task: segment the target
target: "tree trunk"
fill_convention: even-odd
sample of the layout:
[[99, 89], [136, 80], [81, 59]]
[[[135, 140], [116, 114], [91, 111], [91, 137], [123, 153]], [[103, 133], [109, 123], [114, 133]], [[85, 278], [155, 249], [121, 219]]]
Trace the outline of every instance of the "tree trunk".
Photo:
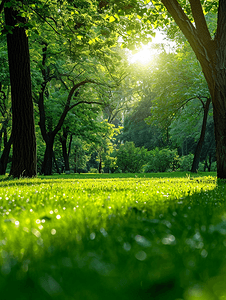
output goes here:
[[70, 171], [69, 162], [69, 158], [67, 153], [66, 140], [62, 140], [62, 143], [61, 141], [63, 155], [65, 167], [65, 172], [69, 172]]
[[0, 175], [5, 175], [8, 161], [10, 151], [12, 143], [12, 133], [9, 139], [5, 145], [3, 152], [0, 159]]
[[52, 168], [53, 152], [53, 148], [54, 140], [55, 136], [53, 134], [49, 133], [48, 135], [48, 139], [46, 139], [46, 147], [44, 156], [44, 160], [42, 166], [41, 173], [45, 175], [51, 175], [52, 173]]
[[8, 122], [9, 122], [8, 118], [2, 122], [2, 127], [0, 131], [0, 150], [1, 152], [2, 144], [2, 139], [3, 141], [3, 148], [4, 148], [7, 142], [7, 132]]
[[100, 174], [102, 171], [102, 157], [100, 153], [99, 167], [99, 170], [98, 170]]
[[203, 143], [205, 138], [205, 134], [207, 121], [208, 115], [209, 107], [211, 100], [210, 98], [207, 98], [206, 104], [204, 106], [204, 113], [202, 127], [200, 137], [197, 145], [195, 151], [193, 162], [191, 170], [191, 172], [195, 173], [197, 172], [199, 163], [200, 157], [201, 152]]
[[214, 124], [215, 137], [216, 143], [217, 174], [217, 178], [226, 179], [226, 67], [226, 57], [225, 53], [226, 47], [226, 40], [225, 36], [226, 28], [226, 1], [221, 0], [219, 1], [218, 22], [216, 38], [216, 68], [213, 76], [214, 84], [214, 89], [210, 91], [212, 95]]
[[12, 167], [10, 173], [14, 177], [32, 177], [37, 175], [36, 141], [34, 121], [34, 117], [32, 95], [31, 86], [30, 63], [28, 40], [24, 27], [15, 26], [16, 24], [25, 23], [25, 19], [17, 16], [17, 12], [12, 9], [14, 8], [5, 8], [5, 24], [8, 26], [13, 26], [12, 33], [7, 34], [8, 59], [9, 63], [9, 68], [11, 87], [12, 113], [12, 125], [13, 147]]
[[61, 144], [62, 146], [62, 150], [65, 166], [65, 171], [66, 173], [70, 172], [69, 161], [69, 156], [67, 150], [67, 144], [68, 130], [64, 128], [63, 131], [63, 135], [60, 139]]
[[58, 174], [61, 174], [61, 172], [57, 163], [57, 159], [56, 161], [54, 150], [53, 153], [53, 160]]
[[211, 152], [209, 155], [209, 160], [208, 171], [210, 172], [211, 171], [212, 159]]
[[73, 134], [71, 134], [70, 137], [68, 150], [68, 154], [67, 152], [68, 158], [69, 158], [71, 150], [72, 142], [73, 138]]
[[212, 99], [213, 107], [214, 126], [216, 145], [217, 173], [217, 178], [226, 179], [226, 67], [226, 57], [225, 53], [226, 47], [226, 38], [225, 34], [226, 30], [226, 0], [219, 0], [218, 15], [218, 20], [216, 34], [213, 40], [208, 29], [202, 7], [201, 1], [197, 0], [189, 0], [194, 21], [194, 23], [191, 22], [183, 9], [177, 0], [161, 0], [187, 39], [193, 50], [200, 64], [209, 88], [210, 94]]

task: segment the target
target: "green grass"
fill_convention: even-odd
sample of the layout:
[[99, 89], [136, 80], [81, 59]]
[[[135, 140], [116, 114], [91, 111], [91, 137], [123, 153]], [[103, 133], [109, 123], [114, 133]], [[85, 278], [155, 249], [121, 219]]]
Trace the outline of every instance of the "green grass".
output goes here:
[[124, 174], [114, 175], [98, 174], [66, 175], [28, 179], [12, 180], [2, 177], [0, 183], [0, 282], [1, 300], [10, 299], [24, 300], [31, 299], [83, 300], [122, 299], [176, 299], [193, 300], [226, 299], [225, 275], [226, 267], [226, 187], [223, 181], [217, 182], [215, 173], [205, 177], [201, 172], [195, 176], [184, 173], [156, 174]]

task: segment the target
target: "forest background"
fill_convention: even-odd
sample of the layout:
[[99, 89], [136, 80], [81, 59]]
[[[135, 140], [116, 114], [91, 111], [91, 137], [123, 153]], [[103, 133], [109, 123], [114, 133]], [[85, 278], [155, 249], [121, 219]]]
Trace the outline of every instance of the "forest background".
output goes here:
[[[1, 123], [0, 136], [0, 174], [9, 173], [16, 177], [27, 175], [18, 169], [15, 151], [29, 163], [28, 155], [20, 146], [28, 143], [37, 145], [37, 170], [40, 174], [49, 175], [53, 173], [110, 172], [159, 172], [181, 170], [202, 170], [216, 170], [216, 153], [214, 135], [213, 111], [209, 90], [200, 65], [186, 40], [177, 28], [174, 22], [164, 16], [156, 23], [148, 16], [147, 11], [154, 8], [154, 4], [148, 1], [113, 1], [111, 5], [103, 1], [1, 1], [1, 13], [0, 59], [1, 63], [0, 102]], [[28, 75], [20, 72], [27, 63], [19, 58], [26, 56], [19, 46], [21, 42], [26, 47], [26, 38], [29, 44], [29, 56], [32, 102], [34, 107], [34, 122], [36, 138], [28, 134], [24, 142], [21, 142], [20, 127], [31, 128], [23, 121], [33, 114], [25, 104], [25, 92], [29, 89], [24, 84]], [[213, 0], [205, 14], [209, 30], [213, 36], [217, 23], [216, 7]], [[21, 119], [17, 121], [20, 126], [14, 126], [14, 134], [12, 128], [13, 111], [19, 110], [12, 104], [14, 97], [20, 97], [20, 111]], [[160, 29], [165, 38], [158, 43], [151, 43], [152, 38]], [[18, 84], [12, 85], [12, 72], [17, 75], [14, 81]], [[134, 59], [137, 52], [143, 59]], [[20, 39], [18, 43], [13, 40], [15, 36]], [[36, 149], [33, 154], [32, 162], [36, 156]], [[142, 47], [147, 50], [139, 52]], [[150, 56], [144, 60], [144, 55]]]

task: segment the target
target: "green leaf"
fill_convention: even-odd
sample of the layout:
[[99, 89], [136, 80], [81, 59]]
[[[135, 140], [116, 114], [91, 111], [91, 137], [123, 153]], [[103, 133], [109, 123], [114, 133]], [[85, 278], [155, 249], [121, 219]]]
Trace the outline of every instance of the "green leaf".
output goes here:
[[109, 20], [110, 23], [115, 21], [116, 20], [114, 16], [111, 16]]
[[13, 6], [13, 2], [12, 4], [9, 0], [9, 2], [6, 2], [4, 5], [4, 7], [9, 8]]

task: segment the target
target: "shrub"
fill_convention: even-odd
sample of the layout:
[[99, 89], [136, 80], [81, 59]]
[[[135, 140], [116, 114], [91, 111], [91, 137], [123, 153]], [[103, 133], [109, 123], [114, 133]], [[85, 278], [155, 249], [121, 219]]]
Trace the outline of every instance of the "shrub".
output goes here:
[[90, 173], [96, 173], [97, 174], [98, 173], [98, 169], [91, 167], [89, 171], [87, 172]]
[[183, 156], [180, 158], [180, 170], [183, 171], [190, 171], [192, 166], [194, 155], [192, 154], [187, 154], [189, 155]]
[[179, 167], [179, 157], [176, 150], [165, 149], [159, 150], [159, 148], [155, 148], [155, 149], [149, 152], [149, 156], [148, 163], [144, 168], [144, 172], [164, 172], [169, 169], [174, 171], [175, 170]]
[[217, 171], [217, 163], [215, 160], [211, 165], [211, 171]]
[[121, 169], [123, 173], [128, 172], [135, 173], [140, 172], [142, 168], [145, 164], [147, 159], [147, 151], [144, 147], [140, 148], [135, 146], [133, 142], [125, 142], [125, 144], [121, 145], [120, 146], [118, 151], [116, 155], [117, 159], [117, 166]]

